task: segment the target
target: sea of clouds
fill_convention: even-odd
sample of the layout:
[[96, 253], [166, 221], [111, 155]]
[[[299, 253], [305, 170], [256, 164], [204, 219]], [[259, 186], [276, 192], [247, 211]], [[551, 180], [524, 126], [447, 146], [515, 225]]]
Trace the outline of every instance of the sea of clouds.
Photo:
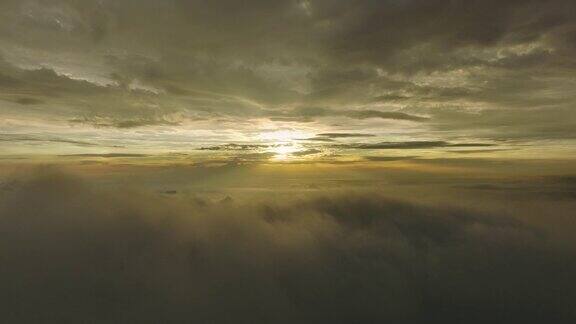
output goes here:
[[43, 171], [14, 181], [2, 189], [0, 196], [0, 304], [2, 323], [573, 323], [576, 319], [576, 247], [538, 227], [507, 216], [395, 200], [376, 194], [327, 194], [307, 199], [262, 202], [240, 201], [212, 204], [204, 204], [131, 189], [103, 189], [90, 182], [59, 172]]

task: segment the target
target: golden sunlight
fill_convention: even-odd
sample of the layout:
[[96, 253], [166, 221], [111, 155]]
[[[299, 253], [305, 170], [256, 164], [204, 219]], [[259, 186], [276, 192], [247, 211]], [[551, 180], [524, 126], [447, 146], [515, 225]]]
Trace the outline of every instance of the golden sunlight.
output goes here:
[[302, 151], [302, 147], [300, 145], [294, 144], [283, 144], [279, 143], [273, 147], [269, 148], [269, 152], [275, 154], [274, 159], [279, 160], [287, 160], [289, 159], [291, 154]]
[[288, 130], [278, 130], [280, 131], [266, 132], [259, 134], [258, 138], [263, 141], [271, 142], [271, 146], [266, 151], [274, 154], [273, 160], [286, 160], [290, 159], [291, 155], [304, 150], [304, 148], [296, 142], [296, 140], [304, 138], [310, 137], [310, 134], [302, 131]]
[[280, 131], [266, 132], [262, 133], [258, 136], [260, 140], [277, 142], [278, 143], [292, 143], [292, 141], [299, 139], [310, 137], [310, 134], [302, 131], [286, 130], [278, 130]]
[[0, 323], [195, 323], [228, 324], [344, 323], [453, 324], [576, 323], [576, 212], [576, 0], [353, 0], [0, 0], [0, 308]]

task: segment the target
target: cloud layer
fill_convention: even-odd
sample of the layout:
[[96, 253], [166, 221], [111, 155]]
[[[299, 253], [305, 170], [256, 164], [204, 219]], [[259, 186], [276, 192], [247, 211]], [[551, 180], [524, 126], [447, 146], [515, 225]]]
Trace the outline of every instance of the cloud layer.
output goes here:
[[314, 323], [369, 323], [391, 321], [395, 323], [517, 323], [569, 323], [576, 318], [573, 306], [576, 288], [571, 276], [576, 269], [574, 248], [548, 235], [543, 230], [501, 215], [480, 214], [458, 209], [427, 206], [391, 200], [376, 194], [349, 194], [345, 196], [327, 196], [281, 205], [269, 202], [251, 203], [227, 199], [228, 203], [209, 203], [170, 196], [154, 196], [129, 190], [103, 190], [72, 177], [50, 172], [42, 172], [26, 179], [18, 179], [4, 192], [0, 206], [1, 303], [4, 307], [3, 317], [6, 322], [109, 322]]
[[[450, 140], [455, 137], [521, 141], [538, 148], [543, 140], [573, 140], [576, 117], [574, 107], [576, 8], [572, 0], [457, 1], [449, 0], [365, 0], [350, 2], [327, 0], [244, 1], [241, 6], [233, 0], [101, 1], [23, 1], [5, 0], [0, 3], [0, 101], [5, 132], [44, 133], [50, 125], [72, 124], [75, 128], [65, 130], [77, 135], [93, 127], [99, 128], [99, 137], [118, 140], [113, 131], [162, 127], [156, 142], [144, 141], [143, 145], [167, 145], [173, 132], [183, 132], [200, 145], [205, 138], [190, 132], [199, 129], [228, 141], [241, 137], [253, 138], [253, 131], [274, 127], [313, 128], [323, 132], [368, 132], [380, 136], [402, 136], [401, 140]], [[218, 133], [222, 129], [230, 130], [229, 134]]]

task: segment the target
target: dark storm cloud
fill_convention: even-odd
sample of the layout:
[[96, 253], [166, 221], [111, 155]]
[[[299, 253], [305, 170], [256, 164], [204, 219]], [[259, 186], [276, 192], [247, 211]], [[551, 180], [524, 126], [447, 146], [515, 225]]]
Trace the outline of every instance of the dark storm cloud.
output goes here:
[[36, 322], [108, 322], [173, 323], [190, 322], [231, 323], [368, 323], [383, 322], [406, 323], [487, 323], [570, 323], [576, 318], [572, 306], [576, 291], [572, 275], [576, 268], [574, 246], [541, 230], [501, 215], [478, 214], [464, 210], [427, 206], [391, 200], [376, 194], [328, 196], [283, 204], [268, 202], [243, 205], [235, 199], [225, 204], [202, 206], [174, 197], [158, 196], [130, 191], [102, 191], [76, 179], [52, 173], [42, 172], [25, 180], [20, 179], [0, 200], [0, 254], [2, 258], [0, 299], [4, 307], [3, 320], [9, 323]]

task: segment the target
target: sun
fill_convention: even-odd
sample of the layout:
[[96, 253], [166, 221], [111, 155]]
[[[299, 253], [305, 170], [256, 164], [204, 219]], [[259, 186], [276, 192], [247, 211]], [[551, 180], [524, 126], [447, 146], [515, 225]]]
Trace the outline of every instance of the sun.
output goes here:
[[275, 154], [273, 160], [289, 160], [293, 154], [299, 152], [303, 150], [303, 148], [297, 141], [298, 139], [307, 138], [308, 134], [300, 131], [286, 130], [278, 130], [280, 131], [266, 132], [262, 133], [258, 136], [260, 140], [270, 143], [270, 145], [267, 149], [267, 152]]

